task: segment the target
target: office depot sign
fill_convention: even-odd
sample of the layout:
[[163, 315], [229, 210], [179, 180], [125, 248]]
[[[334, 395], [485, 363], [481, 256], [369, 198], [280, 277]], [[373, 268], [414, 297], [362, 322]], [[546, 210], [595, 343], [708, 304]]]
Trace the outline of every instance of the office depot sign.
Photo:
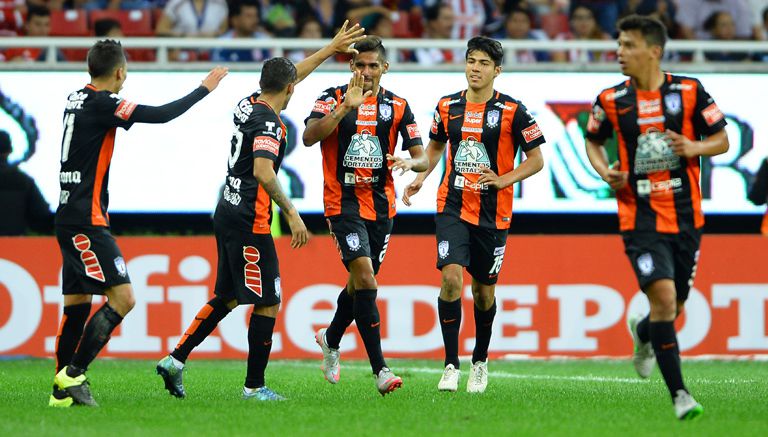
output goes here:
[[[491, 356], [522, 354], [540, 357], [561, 356], [628, 356], [632, 347], [625, 325], [626, 314], [647, 311], [647, 299], [639, 292], [619, 236], [514, 236], [509, 238], [505, 261], [496, 291], [498, 308], [491, 345]], [[118, 238], [136, 293], [136, 306], [116, 331], [102, 356], [133, 358], [156, 358], [170, 351], [201, 306], [211, 298], [215, 279], [216, 255], [213, 237]], [[767, 238], [748, 236], [705, 236], [696, 282], [685, 315], [678, 323], [680, 345], [685, 355], [743, 355], [768, 354], [767, 322], [768, 298]], [[61, 314], [60, 255], [54, 238], [0, 238], [0, 355], [51, 356]], [[436, 250], [433, 236], [393, 236], [378, 281], [384, 353], [391, 357], [441, 358], [442, 346], [437, 310], [440, 275], [434, 267]], [[283, 297], [272, 350], [274, 358], [307, 358], [320, 356], [312, 334], [331, 320], [338, 292], [346, 281], [346, 274], [330, 237], [316, 237], [303, 249], [291, 250], [288, 238], [278, 239]], [[192, 355], [201, 358], [241, 358], [247, 355], [247, 307], [238, 307]], [[460, 354], [471, 354], [474, 332], [471, 292], [467, 286], [463, 296], [464, 317], [461, 330]], [[341, 343], [344, 358], [363, 358], [366, 353], [353, 325]]]

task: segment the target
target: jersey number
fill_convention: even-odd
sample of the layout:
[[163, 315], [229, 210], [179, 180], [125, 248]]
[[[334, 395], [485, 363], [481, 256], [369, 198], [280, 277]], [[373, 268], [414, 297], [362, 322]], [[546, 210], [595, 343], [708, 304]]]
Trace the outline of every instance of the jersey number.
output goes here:
[[236, 127], [233, 132], [233, 139], [235, 140], [234, 149], [232, 152], [232, 155], [230, 155], [228, 163], [231, 170], [235, 165], [239, 157], [242, 146], [244, 135], [240, 129]]
[[70, 145], [72, 139], [75, 117], [75, 113], [65, 114], [64, 121], [64, 136], [62, 144], [62, 151], [61, 162], [67, 162], [69, 153]]

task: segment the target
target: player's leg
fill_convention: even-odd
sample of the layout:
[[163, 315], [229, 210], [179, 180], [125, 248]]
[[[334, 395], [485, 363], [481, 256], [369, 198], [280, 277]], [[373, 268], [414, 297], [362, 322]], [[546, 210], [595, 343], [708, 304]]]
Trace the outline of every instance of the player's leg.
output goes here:
[[[62, 317], [56, 339], [55, 347], [56, 367], [56, 374], [70, 363], [82, 336], [85, 324], [90, 314], [92, 295], [86, 294], [74, 294], [63, 296], [64, 305]], [[73, 401], [70, 395], [64, 390], [60, 389], [54, 384], [52, 393], [49, 399], [49, 406], [60, 407], [68, 407], [72, 405]]]
[[243, 399], [254, 399], [264, 401], [285, 400], [285, 398], [267, 387], [265, 381], [265, 372], [269, 359], [272, 343], [272, 339], [276, 318], [279, 311], [279, 304], [265, 306], [255, 305], [249, 321], [248, 338], [249, 350], [247, 362], [247, 373], [243, 390]]

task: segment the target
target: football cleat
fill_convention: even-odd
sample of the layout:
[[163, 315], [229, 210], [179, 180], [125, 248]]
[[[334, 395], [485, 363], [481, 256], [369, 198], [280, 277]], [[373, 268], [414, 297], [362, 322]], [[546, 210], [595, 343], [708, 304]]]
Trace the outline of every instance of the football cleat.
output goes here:
[[379, 375], [374, 375], [376, 385], [379, 392], [383, 396], [394, 391], [402, 386], [403, 382], [401, 378], [397, 376], [387, 367], [383, 367], [378, 374]]
[[247, 400], [254, 399], [260, 401], [283, 401], [288, 399], [278, 394], [267, 387], [263, 386], [256, 389], [251, 389], [243, 387], [242, 399]]
[[484, 361], [480, 361], [473, 363], [470, 369], [470, 373], [467, 385], [467, 392], [472, 393], [483, 393], [486, 389], [488, 382], [488, 371], [487, 367], [488, 359]]
[[445, 368], [442, 376], [438, 384], [438, 390], [443, 391], [456, 392], [458, 388], [458, 385], [460, 377], [460, 370], [455, 368], [453, 364], [448, 364]]
[[55, 407], [64, 408], [72, 406], [74, 402], [71, 396], [64, 390], [59, 389], [56, 385], [54, 385], [52, 394], [50, 396], [48, 405], [51, 407]]
[[184, 398], [186, 394], [184, 388], [182, 379], [184, 367], [178, 368], [174, 363], [170, 355], [169, 355], [159, 361], [156, 366], [156, 373], [161, 376], [164, 382], [166, 388], [171, 395], [178, 398]]
[[686, 390], [679, 389], [674, 399], [674, 407], [676, 416], [680, 420], [692, 420], [702, 415], [704, 411], [703, 406], [696, 401]]
[[321, 365], [321, 369], [327, 381], [332, 384], [338, 384], [340, 377], [340, 361], [339, 363], [340, 354], [338, 349], [330, 348], [327, 344], [325, 336], [326, 329], [324, 328], [317, 331], [315, 335], [315, 339], [317, 343], [321, 348], [323, 355], [323, 364]]
[[637, 333], [637, 326], [644, 316], [637, 315], [628, 317], [627, 322], [628, 328], [633, 340], [634, 346], [633, 359], [632, 357], [633, 364], [637, 373], [641, 378], [645, 379], [649, 377], [655, 365], [655, 356], [654, 351], [650, 342], [642, 342]]
[[85, 374], [84, 373], [76, 377], [71, 377], [66, 373], [68, 365], [56, 374], [54, 381], [58, 388], [65, 391], [72, 399], [75, 404], [94, 407], [99, 406], [93, 398], [89, 388], [89, 383]]

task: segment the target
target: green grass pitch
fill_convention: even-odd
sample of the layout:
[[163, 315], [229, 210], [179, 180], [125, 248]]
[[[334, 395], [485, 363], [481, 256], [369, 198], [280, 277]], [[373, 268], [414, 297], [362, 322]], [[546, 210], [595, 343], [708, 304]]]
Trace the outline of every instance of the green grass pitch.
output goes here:
[[389, 365], [405, 380], [403, 388], [383, 398], [376, 392], [367, 362], [342, 361], [341, 383], [333, 387], [322, 378], [318, 361], [272, 361], [267, 370], [267, 384], [290, 400], [269, 404], [239, 398], [245, 372], [245, 361], [197, 361], [191, 358], [185, 371], [186, 400], [170, 398], [154, 370], [155, 361], [97, 360], [88, 372], [94, 396], [102, 407], [57, 409], [46, 406], [53, 378], [52, 360], [34, 359], [0, 361], [0, 429], [2, 436], [161, 435], [445, 435], [459, 433], [467, 435], [617, 435], [768, 436], [768, 363], [751, 361], [708, 362], [684, 361], [683, 367], [688, 387], [705, 409], [705, 415], [693, 422], [677, 422], [658, 370], [646, 382], [635, 377], [630, 361], [490, 361], [489, 389], [483, 394], [467, 394], [465, 390], [469, 366], [463, 362], [459, 393], [441, 393], [436, 390], [442, 362], [419, 360], [390, 360]]

